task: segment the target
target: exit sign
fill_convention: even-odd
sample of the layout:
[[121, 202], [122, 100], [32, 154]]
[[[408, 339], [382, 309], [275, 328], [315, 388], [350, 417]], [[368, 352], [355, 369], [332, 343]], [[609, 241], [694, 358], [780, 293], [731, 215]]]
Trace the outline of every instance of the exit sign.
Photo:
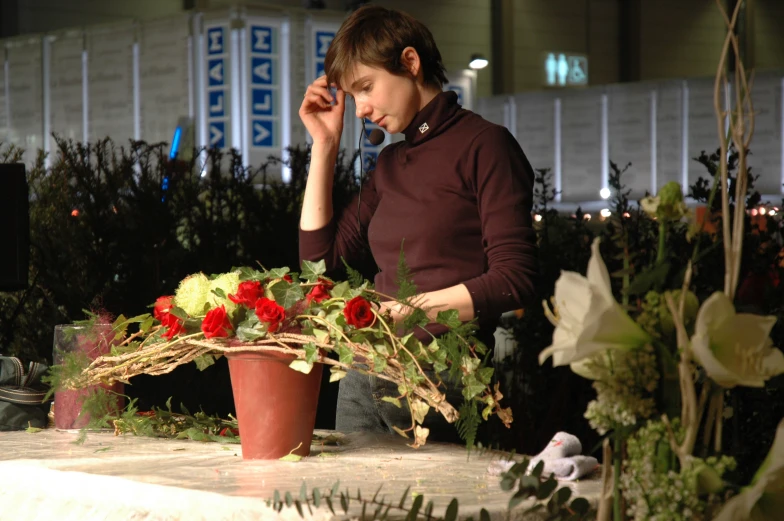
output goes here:
[[588, 85], [588, 56], [580, 54], [571, 54], [556, 52], [543, 53], [543, 59], [544, 85], [552, 87], [560, 87], [583, 86]]

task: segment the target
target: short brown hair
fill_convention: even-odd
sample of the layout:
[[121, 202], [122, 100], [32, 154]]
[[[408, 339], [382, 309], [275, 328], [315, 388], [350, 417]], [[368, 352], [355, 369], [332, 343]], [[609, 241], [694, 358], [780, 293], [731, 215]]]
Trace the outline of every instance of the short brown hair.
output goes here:
[[325, 59], [325, 72], [329, 83], [341, 86], [345, 75], [351, 71], [355, 63], [361, 63], [368, 66], [382, 68], [393, 74], [402, 75], [408, 72], [400, 60], [402, 52], [406, 47], [413, 47], [419, 55], [425, 83], [441, 88], [447, 81], [441, 56], [431, 32], [425, 25], [406, 13], [374, 5], [364, 5], [351, 14], [343, 23], [329, 47]]

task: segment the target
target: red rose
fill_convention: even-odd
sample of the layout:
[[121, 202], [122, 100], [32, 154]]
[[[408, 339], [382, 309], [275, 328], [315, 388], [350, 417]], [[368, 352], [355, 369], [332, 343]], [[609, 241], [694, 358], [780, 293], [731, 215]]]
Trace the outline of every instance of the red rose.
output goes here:
[[224, 304], [219, 307], [210, 310], [205, 317], [200, 328], [204, 333], [206, 338], [228, 337], [232, 327], [226, 312]]
[[164, 316], [169, 314], [170, 309], [172, 308], [172, 304], [173, 296], [160, 296], [156, 301], [154, 305], [153, 314], [156, 319], [163, 322]]
[[320, 283], [312, 288], [312, 289], [306, 296], [308, 303], [314, 300], [318, 303], [326, 299], [330, 298], [329, 290], [333, 287], [333, 283], [327, 280], [323, 279], [319, 279]]
[[233, 303], [247, 306], [248, 307], [254, 307], [255, 303], [262, 294], [263, 292], [259, 281], [244, 281], [239, 284], [236, 294], [229, 294], [228, 297]]
[[162, 336], [168, 340], [170, 340], [175, 336], [181, 333], [184, 329], [184, 321], [181, 319], [170, 313], [166, 313], [163, 317], [162, 321], [162, 325], [168, 329]]
[[363, 328], [371, 325], [375, 321], [375, 316], [372, 310], [370, 302], [358, 295], [347, 302], [343, 311], [347, 324], [352, 325], [358, 328]]
[[239, 433], [238, 429], [233, 428], [229, 427], [225, 427], [219, 432], [219, 436], [228, 436], [230, 435], [237, 436], [240, 434]]
[[265, 297], [261, 297], [256, 303], [255, 310], [256, 315], [261, 322], [265, 322], [269, 324], [268, 331], [274, 333], [285, 318], [285, 309], [274, 301]]

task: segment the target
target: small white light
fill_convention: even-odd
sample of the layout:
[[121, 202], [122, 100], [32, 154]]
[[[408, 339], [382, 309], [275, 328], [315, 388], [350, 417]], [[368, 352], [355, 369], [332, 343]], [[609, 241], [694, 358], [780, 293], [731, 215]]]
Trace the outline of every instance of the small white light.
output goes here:
[[583, 219], [586, 221], [590, 221], [592, 217], [591, 216], [590, 214], [586, 213], [585, 215], [584, 213]]
[[630, 213], [628, 212], [624, 212], [623, 215], [624, 218], [630, 218]]
[[767, 213], [767, 209], [764, 207], [760, 207], [759, 212], [761, 215], [765, 215]]
[[757, 216], [759, 212], [758, 211], [757, 209], [752, 209], [751, 208], [750, 213], [753, 216]]
[[483, 55], [479, 54], [473, 54], [470, 61], [469, 66], [472, 69], [476, 70], [485, 68], [489, 63], [487, 59]]
[[767, 213], [771, 216], [775, 216], [777, 212], [776, 213], [775, 209], [772, 209]]
[[610, 197], [611, 193], [610, 189], [606, 187], [605, 187], [601, 189], [599, 193], [602, 199], [607, 199]]
[[534, 219], [536, 222], [540, 222], [542, 219], [542, 215], [538, 214], [535, 214]]
[[612, 212], [609, 209], [605, 208], [600, 211], [600, 215], [604, 218], [606, 218], [610, 217]]

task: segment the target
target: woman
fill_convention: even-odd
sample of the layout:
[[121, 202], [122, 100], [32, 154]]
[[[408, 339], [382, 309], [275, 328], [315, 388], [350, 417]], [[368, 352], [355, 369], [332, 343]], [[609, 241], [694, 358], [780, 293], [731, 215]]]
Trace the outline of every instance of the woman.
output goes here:
[[[364, 6], [355, 11], [342, 25], [327, 51], [324, 75], [308, 86], [299, 114], [313, 140], [310, 165], [300, 222], [300, 257], [304, 260], [325, 259], [328, 271], [340, 266], [342, 256], [350, 265], [367, 243], [380, 271], [374, 279], [377, 291], [391, 296], [397, 292], [396, 275], [401, 247], [420, 293], [416, 299], [434, 321], [439, 310], [456, 309], [462, 322], [477, 319], [480, 329], [478, 336], [492, 349], [492, 334], [501, 313], [520, 308], [535, 300], [534, 281], [537, 271], [535, 235], [531, 221], [533, 171], [520, 147], [508, 131], [459, 106], [454, 92], [441, 92], [446, 79], [441, 57], [429, 29], [408, 15], [378, 6]], [[333, 172], [341, 138], [346, 96], [354, 97], [357, 118], [367, 118], [390, 133], [403, 133], [406, 140], [385, 147], [378, 157], [376, 168], [362, 188], [358, 211], [356, 199], [344, 209], [332, 210]], [[383, 381], [352, 372], [340, 382], [335, 428], [344, 432], [363, 430], [391, 432], [391, 426], [404, 424], [410, 413], [380, 400], [387, 390]], [[429, 439], [454, 439], [455, 427], [447, 427], [439, 415], [430, 414], [424, 424], [432, 430]], [[397, 303], [383, 303], [397, 319], [404, 313]], [[426, 328], [433, 334], [444, 333], [438, 325]], [[461, 398], [448, 394], [451, 403], [460, 406]], [[430, 333], [420, 330], [424, 341]]]

